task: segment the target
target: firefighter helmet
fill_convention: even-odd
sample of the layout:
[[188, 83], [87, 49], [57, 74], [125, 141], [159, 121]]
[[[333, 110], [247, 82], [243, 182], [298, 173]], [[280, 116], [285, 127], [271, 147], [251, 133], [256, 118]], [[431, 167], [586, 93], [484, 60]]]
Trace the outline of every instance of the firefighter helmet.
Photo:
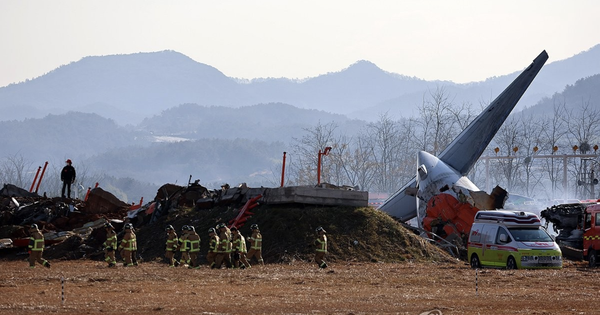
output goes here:
[[131, 230], [133, 229], [133, 225], [131, 223], [127, 223], [126, 225], [125, 223], [124, 229], [127, 230]]
[[226, 224], [225, 223], [221, 223], [217, 225], [218, 230], [219, 229], [224, 228], [226, 228]]
[[208, 229], [208, 233], [210, 234], [211, 233], [215, 233], [216, 235], [216, 231], [214, 227], [213, 229], [212, 227]]
[[321, 232], [321, 230], [324, 234], [326, 231], [320, 226], [318, 227], [317, 227], [315, 231], [317, 232]]
[[195, 232], [195, 230], [194, 226], [190, 226], [192, 225], [188, 226], [188, 230], [191, 231]]
[[172, 225], [168, 225], [166, 228], [166, 231], [174, 230], [174, 227]]
[[229, 229], [232, 231], [237, 231], [238, 230], [237, 227], [233, 226]]
[[104, 224], [105, 229], [106, 228], [112, 228], [110, 229], [114, 228], [111, 223], [107, 222]]
[[251, 227], [252, 230], [258, 230], [259, 229], [258, 224], [252, 224]]
[[38, 228], [37, 224], [31, 224], [30, 229], [34, 229], [37, 230]]
[[188, 225], [183, 225], [182, 227], [182, 231], [187, 231], [188, 229]]

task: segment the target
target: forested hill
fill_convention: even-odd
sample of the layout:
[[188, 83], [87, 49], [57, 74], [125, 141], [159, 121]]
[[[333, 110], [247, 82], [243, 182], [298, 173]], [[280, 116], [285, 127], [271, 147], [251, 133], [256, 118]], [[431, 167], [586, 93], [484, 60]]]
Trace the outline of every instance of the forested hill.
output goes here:
[[522, 111], [523, 115], [529, 116], [552, 115], [554, 112], [554, 108], [562, 107], [570, 111], [586, 110], [586, 108], [592, 109], [596, 109], [600, 107], [600, 73], [589, 77], [578, 80], [573, 84], [567, 85], [562, 92], [556, 93], [550, 97], [543, 98], [536, 105]]
[[280, 141], [289, 142], [292, 138], [301, 136], [306, 128], [311, 128], [319, 121], [323, 123], [335, 122], [346, 134], [355, 134], [358, 129], [366, 123], [364, 121], [350, 120], [346, 116], [315, 110], [301, 109], [284, 103], [269, 103], [233, 108], [218, 106], [202, 106], [195, 104], [185, 104], [168, 109], [155, 116], [145, 119], [137, 128], [158, 135], [171, 135], [191, 139], [207, 138], [234, 139], [240, 138], [257, 139], [264, 141]]

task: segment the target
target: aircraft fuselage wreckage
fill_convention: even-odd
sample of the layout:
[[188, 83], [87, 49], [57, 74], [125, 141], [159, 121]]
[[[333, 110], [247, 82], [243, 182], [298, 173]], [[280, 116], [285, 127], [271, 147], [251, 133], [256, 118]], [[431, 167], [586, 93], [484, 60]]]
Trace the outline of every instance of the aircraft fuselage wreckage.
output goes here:
[[469, 232], [477, 210], [491, 210], [503, 208], [507, 193], [498, 186], [490, 195], [478, 189], [465, 175], [469, 173], [486, 148], [547, 60], [549, 55], [543, 50], [526, 69], [475, 119], [454, 139], [438, 157], [421, 150], [418, 155], [416, 176], [384, 202], [379, 209], [402, 221], [407, 221], [416, 217], [419, 226], [429, 232], [433, 229], [436, 234], [453, 238], [465, 238]]

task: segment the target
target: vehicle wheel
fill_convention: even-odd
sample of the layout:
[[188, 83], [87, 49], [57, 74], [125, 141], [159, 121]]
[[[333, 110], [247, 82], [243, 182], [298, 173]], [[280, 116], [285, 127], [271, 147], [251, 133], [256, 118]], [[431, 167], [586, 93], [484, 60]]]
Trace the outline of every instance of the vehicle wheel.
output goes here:
[[509, 256], [507, 260], [506, 269], [513, 270], [513, 269], [517, 269], [517, 265], [515, 260], [513, 256]]
[[478, 257], [477, 254], [473, 254], [471, 257], [470, 262], [470, 267], [474, 269], [481, 268], [481, 265]]
[[596, 267], [597, 263], [597, 254], [595, 250], [590, 250], [588, 255], [589, 267]]

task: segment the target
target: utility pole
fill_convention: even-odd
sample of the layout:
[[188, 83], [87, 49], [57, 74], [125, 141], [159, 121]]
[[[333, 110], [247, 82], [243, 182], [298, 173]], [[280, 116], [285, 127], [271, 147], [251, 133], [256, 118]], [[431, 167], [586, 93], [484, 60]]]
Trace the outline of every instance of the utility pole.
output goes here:
[[319, 149], [318, 156], [317, 174], [318, 180], [317, 185], [320, 185], [321, 181], [321, 170], [322, 162], [321, 164], [322, 156], [323, 156], [329, 155], [328, 154], [332, 148], [333, 147], [326, 147], [323, 152], [320, 150]]

